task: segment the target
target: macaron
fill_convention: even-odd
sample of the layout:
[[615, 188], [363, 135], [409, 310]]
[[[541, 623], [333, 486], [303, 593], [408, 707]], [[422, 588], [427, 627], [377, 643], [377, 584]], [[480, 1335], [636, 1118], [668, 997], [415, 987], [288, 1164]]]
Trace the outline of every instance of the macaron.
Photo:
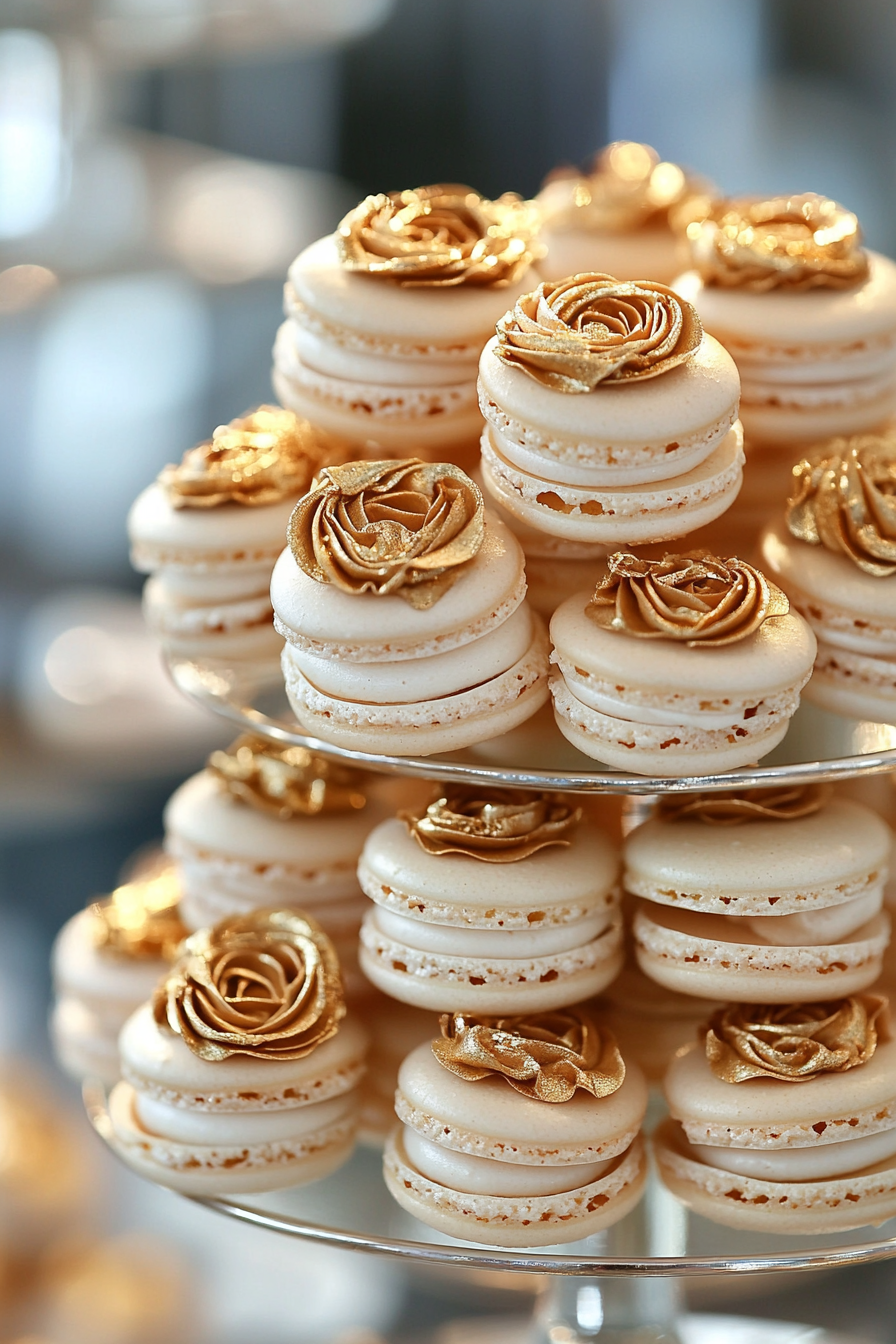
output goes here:
[[889, 934], [889, 916], [881, 912], [893, 836], [883, 819], [869, 808], [811, 786], [746, 790], [735, 794], [685, 795], [671, 799], [658, 815], [632, 831], [624, 842], [624, 884], [627, 891], [641, 898], [633, 926], [638, 965], [647, 976], [673, 991], [710, 998], [769, 1003], [822, 1000], [867, 989], [877, 980]]
[[510, 195], [491, 203], [467, 187], [439, 185], [367, 198], [344, 218], [336, 233], [313, 242], [291, 265], [285, 291], [285, 318], [274, 347], [274, 387], [282, 403], [373, 457], [416, 456], [435, 460], [474, 455], [481, 427], [475, 392], [477, 358], [503, 310], [528, 286], [538, 220], [534, 206]]
[[438, 1030], [438, 1019], [434, 1014], [396, 1001], [372, 990], [364, 1007], [364, 1023], [370, 1042], [366, 1072], [360, 1088], [361, 1113], [358, 1139], [362, 1144], [381, 1149], [394, 1126], [394, 1100], [400, 1066], [406, 1056], [418, 1045], [430, 1041]]
[[712, 1015], [705, 1037], [680, 1051], [667, 1072], [665, 1091], [671, 1115], [654, 1136], [654, 1149], [663, 1182], [694, 1212], [726, 1226], [771, 1234], [824, 1234], [880, 1223], [896, 1215], [896, 1047], [881, 1019], [885, 998], [863, 996], [810, 1005], [735, 1005]]
[[883, 425], [896, 409], [896, 263], [863, 248], [857, 218], [835, 202], [811, 193], [796, 196], [757, 200], [716, 201], [705, 218], [688, 226], [694, 268], [673, 281], [675, 289], [699, 311], [702, 322], [734, 356], [742, 380], [741, 414], [748, 448], [753, 444], [808, 445], [828, 435], [862, 433]]
[[783, 739], [813, 665], [816, 641], [804, 618], [789, 609], [784, 596], [754, 568], [735, 558], [725, 561], [697, 551], [656, 561], [619, 553], [610, 556], [593, 594], [582, 592], [564, 602], [551, 618], [552, 661], [557, 665], [550, 684], [557, 724], [564, 736], [584, 754], [618, 768], [667, 778], [716, 773], [758, 761]]
[[521, 299], [501, 320], [480, 361], [479, 394], [486, 425], [482, 438], [482, 475], [486, 487], [512, 515], [531, 528], [565, 540], [609, 545], [649, 543], [679, 537], [716, 519], [733, 503], [740, 487], [744, 457], [738, 414], [739, 380], [734, 362], [717, 340], [703, 333], [696, 311], [665, 286], [645, 281], [623, 282], [603, 274], [583, 273], [543, 285]]
[[561, 796], [473, 789], [453, 790], [416, 814], [406, 813], [382, 823], [369, 835], [359, 862], [358, 881], [375, 906], [366, 914], [361, 933], [360, 966], [370, 981], [388, 996], [430, 1011], [448, 1011], [448, 1005], [470, 1012], [511, 1013], [548, 1010], [579, 1002], [601, 991], [617, 975], [622, 963], [622, 923], [618, 907], [617, 848]]
[[395, 1104], [400, 1124], [387, 1145], [384, 1157], [385, 1184], [401, 1207], [438, 1231], [460, 1239], [493, 1246], [526, 1247], [577, 1241], [611, 1226], [635, 1206], [643, 1191], [647, 1165], [640, 1130], [647, 1104], [647, 1088], [637, 1066], [624, 1064], [613, 1040], [579, 1012], [563, 1012], [526, 1018], [482, 1019], [455, 1013], [442, 1018], [442, 1039], [416, 1048], [401, 1065]]
[[114, 1145], [122, 1159], [139, 1174], [187, 1195], [218, 1195], [262, 1192], [318, 1180], [343, 1164], [352, 1152], [358, 1121], [358, 1085], [363, 1075], [367, 1041], [361, 1026], [346, 1018], [335, 953], [320, 928], [292, 911], [267, 911], [227, 921], [190, 937], [183, 956], [149, 1002], [127, 1020], [120, 1037], [122, 1079], [110, 1094], [109, 1109]]
[[324, 471], [297, 507], [290, 524], [289, 545], [275, 566], [271, 589], [276, 628], [287, 641], [282, 663], [288, 698], [301, 727], [323, 741], [372, 753], [427, 755], [457, 749], [495, 737], [523, 723], [547, 701], [548, 644], [545, 629], [527, 605], [522, 549], [507, 528], [484, 511], [480, 491], [456, 466], [410, 459], [354, 464]]
[[606, 1026], [615, 1038], [626, 1061], [637, 1064], [651, 1085], [660, 1084], [677, 1050], [690, 1042], [712, 1006], [703, 998], [667, 989], [649, 978], [639, 969], [633, 955], [629, 952], [625, 966], [609, 987], [597, 998], [583, 1006], [599, 1023]]

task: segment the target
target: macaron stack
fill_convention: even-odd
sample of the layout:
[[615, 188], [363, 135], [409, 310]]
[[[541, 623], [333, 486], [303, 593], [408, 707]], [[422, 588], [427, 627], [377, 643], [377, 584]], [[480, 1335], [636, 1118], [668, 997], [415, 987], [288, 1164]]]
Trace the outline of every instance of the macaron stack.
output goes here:
[[282, 663], [288, 698], [301, 728], [323, 741], [371, 753], [428, 755], [464, 747], [502, 734], [524, 722], [547, 701], [548, 648], [545, 630], [524, 601], [526, 589], [522, 551], [509, 529], [484, 511], [480, 490], [456, 465], [408, 460], [353, 463], [323, 470], [292, 513], [287, 546], [276, 565], [271, 586], [276, 628], [287, 642]]
[[111, 1093], [109, 1108], [114, 1146], [124, 1161], [141, 1175], [185, 1194], [214, 1195], [261, 1192], [318, 1180], [346, 1162], [353, 1148], [359, 1113], [358, 1093], [367, 1045], [365, 1033], [346, 1015], [338, 964], [332, 945], [314, 922], [291, 911], [267, 910], [228, 920], [188, 938], [180, 958], [148, 1002], [130, 1017], [120, 1036], [122, 1079]]
[[612, 1225], [634, 1207], [642, 1192], [647, 1169], [640, 1130], [647, 1104], [647, 1088], [637, 1067], [624, 1063], [612, 1038], [579, 1011], [566, 1011], [522, 1017], [484, 1019], [456, 1012], [441, 1018], [441, 1039], [417, 1047], [401, 1065], [395, 1106], [401, 1124], [388, 1143], [383, 1161], [386, 1184], [398, 1203], [422, 1222], [454, 1237], [492, 1246], [529, 1247], [579, 1240]]
[[535, 206], [511, 194], [490, 202], [466, 186], [439, 185], [368, 197], [344, 218], [335, 234], [313, 243], [293, 262], [285, 292], [286, 321], [279, 330], [274, 351], [274, 387], [283, 404], [355, 445], [355, 456], [413, 456], [473, 463], [481, 427], [475, 388], [478, 355], [506, 306], [532, 285], [538, 215]]
[[812, 1002], [854, 994], [872, 986], [879, 976], [890, 931], [889, 916], [881, 910], [892, 841], [890, 829], [878, 814], [848, 799], [829, 796], [823, 785], [671, 797], [660, 807], [658, 815], [629, 834], [624, 845], [624, 881], [627, 891], [642, 898], [632, 924], [637, 958], [641, 971], [667, 989], [704, 998], [769, 1003]]
[[574, 1004], [602, 991], [618, 973], [622, 962], [622, 929], [617, 890], [618, 857], [614, 846], [561, 796], [468, 788], [449, 792], [418, 814], [404, 813], [379, 825], [368, 837], [357, 869], [361, 887], [374, 903], [362, 925], [360, 967], [376, 987], [392, 998], [432, 1011], [460, 1010], [478, 1013], [536, 1012]]

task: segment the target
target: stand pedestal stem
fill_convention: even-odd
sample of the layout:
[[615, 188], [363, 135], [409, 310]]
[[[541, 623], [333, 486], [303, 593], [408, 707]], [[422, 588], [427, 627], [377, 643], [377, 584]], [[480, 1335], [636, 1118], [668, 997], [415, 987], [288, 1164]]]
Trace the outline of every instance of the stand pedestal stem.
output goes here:
[[531, 1344], [681, 1344], [675, 1324], [683, 1309], [681, 1281], [658, 1278], [601, 1278], [555, 1277], [546, 1286], [537, 1303]]

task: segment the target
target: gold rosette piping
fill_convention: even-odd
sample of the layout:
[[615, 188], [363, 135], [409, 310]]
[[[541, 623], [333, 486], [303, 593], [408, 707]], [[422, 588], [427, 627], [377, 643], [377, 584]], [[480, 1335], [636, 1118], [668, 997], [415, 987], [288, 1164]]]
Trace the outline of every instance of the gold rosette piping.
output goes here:
[[556, 283], [543, 282], [536, 290], [521, 297], [498, 322], [496, 355], [505, 363], [550, 388], [573, 395], [591, 392], [600, 384], [625, 384], [661, 376], [691, 358], [702, 341], [702, 327], [695, 308], [664, 285], [645, 281], [627, 282], [599, 273], [583, 273]]
[[446, 1014], [440, 1018], [441, 1038], [432, 1042], [432, 1050], [441, 1065], [466, 1081], [477, 1081], [490, 1076], [503, 1077], [514, 1090], [532, 1099], [552, 1103], [568, 1102], [579, 1088], [597, 1098], [609, 1097], [623, 1085], [626, 1068], [613, 1037], [580, 1010], [574, 1008], [525, 1017], [485, 1018], [462, 1013]]
[[842, 289], [857, 286], [867, 278], [869, 270], [868, 255], [861, 245], [862, 235], [856, 216], [833, 200], [811, 193], [789, 197], [720, 200], [710, 203], [705, 218], [691, 220], [686, 230], [695, 266], [706, 284], [761, 292], [779, 288], [797, 291], [818, 288]]
[[398, 595], [418, 610], [429, 608], [443, 596], [480, 549], [484, 535], [483, 500], [478, 488], [462, 470], [450, 463], [427, 463], [413, 459], [359, 462], [324, 469], [293, 511], [288, 528], [288, 542], [298, 566], [317, 582], [330, 583], [350, 594]]
[[846, 556], [860, 569], [871, 576], [884, 578], [896, 574], [896, 439], [875, 435], [862, 435], [849, 438], [835, 438], [813, 450], [793, 468], [794, 493], [787, 503], [786, 516], [789, 531], [800, 540]]
[[784, 1005], [730, 1005], [714, 1012], [705, 1031], [705, 1051], [713, 1074], [725, 1082], [739, 1083], [755, 1078], [770, 1078], [790, 1082], [803, 1082], [822, 1074], [844, 1072], [869, 1062], [880, 1039], [889, 1039], [886, 997], [867, 993], [827, 1003]]
[[419, 846], [432, 855], [464, 855], [487, 863], [507, 863], [518, 862], [549, 846], [568, 846], [581, 816], [581, 809], [572, 807], [560, 798], [537, 792], [466, 787], [459, 788], [432, 802], [421, 816], [408, 812], [398, 813]]
[[700, 793], [679, 796], [671, 795], [660, 800], [656, 813], [665, 821], [696, 820], [710, 825], [731, 826], [744, 824], [751, 821], [770, 820], [785, 821], [803, 818], [816, 814], [827, 802], [831, 794], [831, 786], [823, 784], [760, 787], [731, 793]]
[[515, 282], [543, 251], [534, 241], [540, 224], [537, 206], [509, 192], [495, 201], [486, 200], [468, 186], [440, 184], [367, 197], [341, 221], [336, 234], [342, 265], [350, 270], [391, 280], [405, 286], [443, 287], [463, 285], [503, 287]]
[[362, 788], [368, 779], [363, 773], [329, 760], [305, 748], [274, 743], [250, 734], [239, 737], [228, 749], [212, 752], [206, 767], [223, 783], [230, 794], [257, 809], [285, 821], [297, 816], [310, 817], [330, 813], [343, 813], [364, 809], [367, 800]]
[[252, 507], [271, 505], [306, 492], [316, 471], [326, 461], [344, 461], [350, 451], [346, 445], [287, 410], [264, 404], [252, 412], [215, 429], [211, 440], [187, 451], [180, 464], [165, 467], [158, 478], [174, 508], [208, 509], [231, 503]]
[[732, 644], [752, 636], [767, 618], [788, 614], [788, 598], [759, 571], [735, 557], [724, 561], [701, 550], [651, 561], [621, 551], [607, 557], [607, 572], [599, 581], [585, 613], [601, 628], [641, 638], [663, 638], [685, 643], [689, 647], [711, 648]]
[[330, 940], [312, 918], [290, 910], [264, 909], [226, 920], [192, 935], [184, 944], [179, 959], [156, 990], [152, 1003], [155, 1020], [181, 1037], [192, 1052], [206, 1061], [219, 1062], [236, 1055], [275, 1060], [299, 1060], [335, 1035], [346, 1010], [338, 961]]
[[179, 917], [180, 884], [175, 864], [161, 856], [155, 864], [89, 907], [93, 917], [94, 943], [98, 951], [119, 957], [137, 960], [162, 959], [171, 960], [188, 932]]
[[619, 234], [669, 222], [669, 216], [709, 190], [709, 184], [693, 176], [674, 163], [663, 161], [651, 146], [639, 142], [617, 141], [608, 145], [598, 154], [587, 173], [559, 170], [550, 176], [538, 200], [545, 225], [555, 230], [584, 230]]

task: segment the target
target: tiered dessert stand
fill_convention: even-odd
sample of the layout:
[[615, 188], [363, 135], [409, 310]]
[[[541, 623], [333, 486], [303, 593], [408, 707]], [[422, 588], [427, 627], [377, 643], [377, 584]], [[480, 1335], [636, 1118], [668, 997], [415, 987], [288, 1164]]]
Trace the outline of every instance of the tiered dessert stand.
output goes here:
[[[688, 1276], [743, 1275], [777, 1271], [824, 1270], [896, 1258], [896, 1218], [878, 1228], [800, 1238], [736, 1232], [690, 1214], [653, 1178], [639, 1207], [608, 1232], [577, 1242], [529, 1251], [491, 1249], [454, 1240], [426, 1228], [394, 1204], [382, 1181], [380, 1154], [360, 1147], [349, 1164], [322, 1182], [306, 1187], [239, 1199], [205, 1199], [199, 1202], [242, 1222], [332, 1246], [389, 1255], [415, 1264], [547, 1276], [533, 1322], [525, 1327], [493, 1321], [486, 1326], [466, 1325], [456, 1337], [466, 1344], [581, 1344], [831, 1344], [846, 1337], [787, 1323], [682, 1314], [682, 1280]], [[282, 689], [248, 690], [228, 671], [174, 661], [169, 669], [182, 692], [240, 727], [277, 742], [298, 745], [370, 770], [458, 783], [628, 795], [632, 811], [658, 793], [841, 780], [896, 771], [896, 727], [839, 718], [803, 703], [783, 743], [759, 766], [717, 775], [668, 780], [624, 774], [598, 765], [567, 744], [545, 714], [505, 737], [452, 756], [421, 758], [373, 756], [330, 746], [301, 734], [286, 707]], [[110, 1130], [103, 1096], [89, 1091], [86, 1101], [94, 1127], [108, 1141]]]

